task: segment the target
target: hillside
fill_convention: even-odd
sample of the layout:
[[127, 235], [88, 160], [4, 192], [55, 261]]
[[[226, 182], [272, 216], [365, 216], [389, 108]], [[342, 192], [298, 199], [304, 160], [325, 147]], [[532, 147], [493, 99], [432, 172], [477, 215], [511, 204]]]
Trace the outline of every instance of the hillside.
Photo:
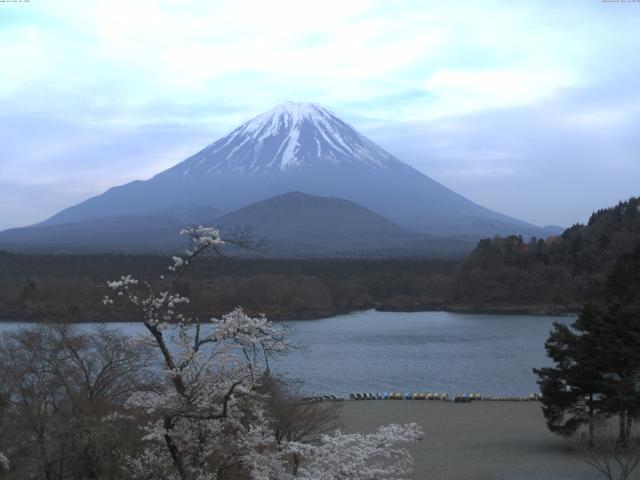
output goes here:
[[462, 256], [472, 249], [472, 242], [455, 239], [436, 238], [407, 231], [384, 217], [351, 201], [338, 198], [313, 196], [299, 192], [289, 192], [242, 208], [236, 211], [218, 218], [212, 222], [223, 231], [248, 230], [254, 237], [267, 239], [262, 253], [271, 256], [298, 257], [303, 256], [384, 256], [388, 257], [417, 256]]
[[172, 253], [183, 247], [184, 243], [176, 234], [182, 224], [177, 220], [170, 217], [127, 215], [116, 217], [107, 217], [95, 222], [73, 222], [58, 224], [51, 224], [6, 230], [0, 233], [0, 248], [16, 252], [45, 253], [75, 253], [79, 254], [99, 252], [118, 253]]
[[266, 235], [272, 238], [282, 238], [299, 236], [338, 235], [359, 235], [401, 234], [406, 233], [402, 228], [385, 218], [353, 202], [338, 198], [313, 196], [299, 192], [289, 192], [245, 207], [216, 219], [214, 223], [221, 228], [225, 227], [250, 225], [259, 235]]
[[600, 210], [592, 214], [587, 224], [577, 224], [569, 228], [559, 236], [526, 241], [518, 236], [499, 237], [481, 240], [477, 247], [463, 262], [454, 282], [456, 286], [451, 298], [451, 302], [482, 308], [489, 305], [524, 306], [546, 305], [552, 308], [559, 307], [576, 309], [581, 303], [588, 301], [599, 301], [604, 292], [605, 278], [620, 255], [633, 252], [640, 243], [640, 199], [632, 198], [613, 207]]

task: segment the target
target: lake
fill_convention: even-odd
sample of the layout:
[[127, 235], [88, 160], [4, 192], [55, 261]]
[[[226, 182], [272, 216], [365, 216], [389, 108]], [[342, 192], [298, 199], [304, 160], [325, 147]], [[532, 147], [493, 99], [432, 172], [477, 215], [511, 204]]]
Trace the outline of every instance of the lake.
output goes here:
[[[571, 322], [574, 317], [480, 314], [461, 314], [445, 312], [412, 312], [408, 313], [365, 311], [325, 319], [288, 322], [293, 342], [306, 345], [305, 349], [277, 359], [272, 366], [272, 370], [304, 380], [304, 391], [309, 394], [334, 394], [344, 396], [352, 392], [418, 391], [445, 392], [450, 394], [478, 392], [484, 395], [527, 395], [538, 390], [531, 368], [549, 365], [543, 345], [554, 322]], [[132, 333], [144, 331], [142, 325], [137, 323], [113, 323], [113, 327]], [[3, 322], [0, 326], [0, 332], [21, 327], [25, 323]]]

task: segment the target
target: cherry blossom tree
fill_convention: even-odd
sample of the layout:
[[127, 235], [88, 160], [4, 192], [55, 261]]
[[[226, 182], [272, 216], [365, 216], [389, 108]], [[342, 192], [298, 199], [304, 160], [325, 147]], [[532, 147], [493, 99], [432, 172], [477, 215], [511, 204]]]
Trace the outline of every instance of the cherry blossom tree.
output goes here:
[[[290, 348], [286, 329], [273, 324], [263, 316], [249, 317], [240, 307], [219, 318], [212, 318], [205, 322], [189, 310], [189, 299], [176, 291], [179, 282], [196, 258], [210, 252], [218, 253], [225, 243], [239, 243], [222, 239], [217, 229], [200, 226], [181, 230], [180, 234], [189, 238], [190, 246], [184, 256], [175, 256], [166, 276], [161, 277], [165, 289], [156, 292], [149, 281], [136, 279], [129, 275], [107, 283], [108, 294], [103, 299], [103, 304], [110, 305], [119, 300], [124, 300], [137, 309], [162, 358], [165, 375], [164, 388], [151, 392], [139, 392], [127, 400], [127, 407], [148, 417], [144, 439], [147, 445], [142, 454], [128, 457], [127, 461], [134, 478], [154, 479], [207, 480], [230, 478], [287, 479], [294, 477], [309, 478], [394, 478], [411, 470], [412, 460], [405, 450], [393, 448], [394, 443], [415, 440], [421, 433], [417, 426], [390, 426], [368, 435], [324, 435], [318, 443], [289, 442], [285, 444], [276, 442], [267, 402], [269, 393], [260, 387], [263, 379], [269, 376], [269, 362], [272, 356], [286, 353]], [[289, 464], [292, 454], [304, 458], [304, 468], [292, 472]], [[337, 463], [329, 468], [333, 458]]]

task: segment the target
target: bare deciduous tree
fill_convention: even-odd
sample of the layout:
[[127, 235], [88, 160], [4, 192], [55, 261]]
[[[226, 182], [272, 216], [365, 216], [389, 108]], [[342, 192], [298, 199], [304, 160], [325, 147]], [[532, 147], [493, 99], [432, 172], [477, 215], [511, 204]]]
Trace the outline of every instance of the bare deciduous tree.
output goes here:
[[154, 358], [153, 351], [148, 346], [117, 331], [101, 328], [86, 330], [70, 325], [44, 325], [4, 334], [0, 339], [0, 426], [2, 434], [0, 448], [11, 462], [10, 477], [56, 479], [71, 478], [122, 478], [117, 455], [120, 450], [134, 446], [140, 440], [136, 423], [118, 416], [126, 399], [135, 391], [151, 389], [155, 383], [151, 367]]
[[640, 438], [636, 436], [631, 436], [628, 440], [623, 443], [605, 426], [600, 426], [601, 433], [593, 439], [583, 438], [579, 440], [577, 449], [581, 459], [597, 471], [608, 480], [629, 480], [640, 463]]
[[[261, 388], [267, 395], [266, 409], [271, 418], [271, 426], [278, 448], [282, 449], [288, 442], [317, 442], [322, 434], [334, 430], [337, 426], [339, 418], [339, 404], [333, 403], [319, 403], [303, 401], [300, 392], [301, 382], [286, 381], [277, 377], [267, 376], [262, 381]], [[291, 456], [291, 468], [293, 476], [297, 475], [300, 462], [300, 455], [294, 451]]]

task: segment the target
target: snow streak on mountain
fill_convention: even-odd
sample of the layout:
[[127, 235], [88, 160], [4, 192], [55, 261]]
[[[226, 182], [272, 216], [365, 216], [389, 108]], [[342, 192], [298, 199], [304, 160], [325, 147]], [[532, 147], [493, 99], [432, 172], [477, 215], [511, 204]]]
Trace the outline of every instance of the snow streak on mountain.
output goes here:
[[319, 104], [286, 102], [256, 117], [237, 128], [229, 134], [165, 173], [174, 175], [197, 176], [230, 171], [247, 174], [274, 172], [286, 172], [296, 168], [349, 164], [380, 170], [408, 167], [359, 133], [352, 127]]

